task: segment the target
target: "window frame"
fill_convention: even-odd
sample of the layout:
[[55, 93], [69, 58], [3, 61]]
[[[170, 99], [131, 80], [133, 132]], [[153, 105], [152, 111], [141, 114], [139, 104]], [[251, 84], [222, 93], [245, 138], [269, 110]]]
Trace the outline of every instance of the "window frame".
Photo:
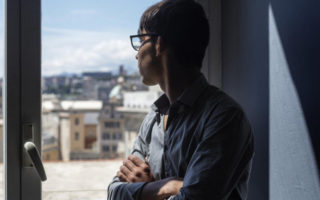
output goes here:
[[[22, 166], [22, 159], [23, 155], [22, 148], [22, 126], [26, 123], [32, 123], [34, 126], [34, 141], [40, 153], [41, 151], [41, 0], [26, 1], [16, 0], [5, 0], [5, 65], [3, 94], [4, 118], [4, 134], [5, 200], [41, 200], [42, 196], [41, 182], [37, 174], [33, 168], [26, 168]], [[221, 24], [220, 9], [221, 0], [210, 1], [208, 0], [198, 0], [204, 7], [207, 12], [213, 34], [206, 55], [204, 59], [202, 71], [209, 81], [219, 87], [221, 87]], [[212, 12], [213, 10], [218, 12]]]
[[36, 170], [32, 167], [23, 167], [23, 161], [24, 156], [23, 149], [23, 125], [28, 124], [32, 124], [33, 128], [33, 142], [41, 153], [41, 55], [41, 0], [26, 1], [14, 0], [5, 0], [5, 57], [4, 80], [3, 98], [4, 114], [4, 140], [5, 192], [5, 200], [41, 200], [41, 182]]

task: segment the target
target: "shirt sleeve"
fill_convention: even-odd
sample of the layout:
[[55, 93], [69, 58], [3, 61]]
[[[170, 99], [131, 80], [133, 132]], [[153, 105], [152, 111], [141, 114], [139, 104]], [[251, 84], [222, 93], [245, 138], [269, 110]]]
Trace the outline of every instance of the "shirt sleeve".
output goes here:
[[186, 173], [184, 178], [184, 182], [179, 194], [171, 199], [178, 200], [182, 199], [195, 200], [207, 200], [212, 199], [219, 200], [223, 200], [227, 199], [237, 184], [242, 175], [246, 171], [248, 164], [252, 158], [253, 150], [253, 138], [250, 126], [243, 112], [239, 107], [234, 109], [231, 109], [215, 114], [206, 121], [203, 133], [200, 137], [200, 141], [195, 150], [188, 165]]
[[[108, 191], [107, 200], [137, 200], [140, 198], [140, 194], [144, 185], [146, 184], [146, 182], [130, 183], [125, 182], [121, 182], [119, 178], [115, 176], [112, 181], [109, 185], [108, 187]], [[147, 154], [148, 150], [148, 146], [146, 142], [147, 132], [149, 124], [150, 119], [150, 115], [147, 115], [141, 125], [138, 136], [135, 141], [134, 144], [131, 154], [135, 155], [144, 161], [144, 159]]]

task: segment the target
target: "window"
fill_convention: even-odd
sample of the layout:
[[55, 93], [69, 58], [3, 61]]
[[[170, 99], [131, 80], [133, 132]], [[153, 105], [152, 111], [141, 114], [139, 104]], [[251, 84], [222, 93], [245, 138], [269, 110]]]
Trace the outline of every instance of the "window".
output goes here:
[[105, 128], [119, 128], [120, 126], [120, 122], [116, 122], [112, 121], [113, 122], [105, 122], [104, 125], [105, 123]]
[[103, 147], [103, 152], [109, 152], [110, 148], [110, 147], [106, 145], [104, 146]]
[[115, 152], [117, 152], [117, 145], [113, 145], [112, 147], [112, 151]]
[[110, 133], [103, 133], [103, 140], [109, 140], [110, 138]]
[[122, 134], [119, 132], [113, 134], [113, 139], [116, 140], [121, 140], [122, 138]]
[[80, 133], [76, 132], [75, 131], [74, 140], [79, 140], [79, 134]]
[[79, 119], [77, 118], [76, 117], [74, 121], [75, 125], [78, 125], [79, 123]]
[[104, 124], [105, 128], [111, 128], [111, 123], [109, 122], [105, 122]]
[[[128, 35], [136, 32], [141, 11], [159, 0], [142, 1], [138, 0], [116, 1], [104, 1], [94, 2], [95, 6], [89, 1], [84, 5], [76, 0], [64, 1], [65, 0], [43, 1], [40, 9], [40, 1], [30, 1], [26, 3], [16, 0], [7, 0], [8, 11], [2, 12], [3, 1], [0, 0], [0, 11], [8, 16], [8, 44], [6, 92], [7, 111], [4, 117], [10, 112], [11, 119], [7, 117], [7, 141], [14, 145], [6, 145], [7, 159], [6, 166], [14, 166], [6, 170], [7, 174], [6, 178], [10, 183], [7, 187], [7, 200], [26, 199], [41, 200], [41, 185], [32, 168], [26, 169], [22, 172], [19, 158], [21, 154], [17, 149], [15, 141], [22, 141], [20, 134], [8, 134], [9, 133], [19, 133], [25, 116], [31, 116], [26, 121], [34, 121], [36, 130], [35, 143], [41, 144], [40, 112], [41, 104], [40, 87], [41, 79], [46, 80], [43, 86], [47, 88], [48, 94], [57, 94], [52, 98], [53, 106], [60, 105], [61, 101], [71, 101], [80, 97], [82, 101], [96, 95], [89, 78], [82, 77], [81, 73], [98, 65], [97, 71], [106, 71], [111, 69], [102, 66], [109, 66], [108, 63], [97, 64], [89, 59], [94, 58], [104, 62], [114, 57], [128, 66], [135, 66], [136, 58], [127, 51], [121, 52], [127, 49], [125, 45], [128, 39]], [[94, 162], [90, 163], [86, 161], [84, 170], [80, 168], [80, 162], [75, 165], [71, 161], [52, 163], [43, 163], [48, 175], [53, 174], [43, 183], [42, 200], [66, 198], [70, 200], [83, 199], [89, 199], [94, 196], [98, 199], [105, 199], [105, 185], [97, 188], [89, 186], [90, 179], [84, 180], [83, 173], [76, 174], [76, 172], [91, 171], [89, 165], [98, 166], [104, 170], [96, 171], [94, 175], [105, 177], [106, 169], [111, 165], [105, 165], [106, 162]], [[64, 130], [62, 127], [79, 124], [75, 121], [71, 121], [67, 116], [61, 115], [57, 117], [52, 111], [53, 119], [49, 122], [58, 122], [59, 126], [48, 128]], [[72, 179], [79, 184], [75, 186], [67, 184], [51, 177], [59, 177], [64, 176], [66, 180]], [[125, 9], [126, 13], [118, 12], [125, 18], [119, 18], [115, 16], [104, 16], [105, 12], [114, 14], [113, 10]], [[116, 57], [112, 45], [121, 50], [117, 53], [121, 57], [128, 54], [132, 57], [132, 61], [126, 58], [122, 60]], [[140, 76], [128, 76], [128, 81], [138, 81], [137, 88], [143, 88], [140, 83]], [[42, 71], [39, 67], [40, 54], [40, 42], [42, 42]], [[61, 131], [61, 137], [67, 136], [72, 139], [71, 131]], [[113, 27], [117, 25], [116, 29], [120, 30], [121, 35], [117, 32], [106, 36]], [[103, 147], [102, 151], [110, 151], [110, 147]], [[80, 27], [83, 21], [90, 26]], [[113, 24], [105, 25], [108, 18]], [[121, 127], [119, 123], [111, 126], [112, 127]], [[37, 30], [41, 28], [40, 15], [42, 19], [42, 30]], [[111, 149], [117, 152], [117, 145]], [[61, 175], [56, 168], [62, 168]], [[79, 134], [74, 134], [74, 138], [79, 138]], [[109, 41], [102, 40], [106, 38], [114, 39]], [[103, 183], [111, 181], [104, 178]], [[0, 45], [3, 38], [0, 33]], [[0, 56], [0, 65], [4, 63]], [[91, 66], [82, 66], [87, 62]], [[97, 50], [103, 53], [97, 55]], [[84, 40], [87, 44], [81, 44]], [[135, 71], [131, 68], [127, 71]], [[66, 76], [59, 79], [58, 76]], [[121, 164], [120, 161], [114, 165]], [[127, 75], [123, 70], [122, 74]], [[72, 188], [71, 192], [68, 188]]]

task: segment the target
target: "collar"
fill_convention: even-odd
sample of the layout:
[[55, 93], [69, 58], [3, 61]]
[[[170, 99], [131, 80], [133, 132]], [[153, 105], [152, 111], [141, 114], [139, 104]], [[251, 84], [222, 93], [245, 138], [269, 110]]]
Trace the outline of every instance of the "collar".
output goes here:
[[191, 85], [189, 88], [185, 89], [183, 93], [179, 96], [177, 101], [181, 102], [181, 103], [190, 107], [192, 107], [197, 99], [199, 98], [202, 92], [206, 89], [209, 84], [203, 74], [201, 73]]
[[[183, 93], [178, 97], [177, 102], [181, 103], [190, 107], [192, 107], [201, 94], [209, 84], [203, 74], [200, 74], [196, 79], [191, 85], [189, 88], [185, 89]], [[155, 112], [159, 112], [164, 115], [170, 106], [170, 103], [168, 98], [165, 93], [157, 99], [151, 107]]]

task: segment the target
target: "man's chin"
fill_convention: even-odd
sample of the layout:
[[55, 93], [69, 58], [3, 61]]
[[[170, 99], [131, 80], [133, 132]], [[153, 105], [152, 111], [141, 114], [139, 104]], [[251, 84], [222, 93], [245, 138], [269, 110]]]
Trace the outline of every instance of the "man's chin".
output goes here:
[[142, 77], [141, 80], [142, 78], [142, 83], [147, 86], [152, 86], [157, 85], [157, 83], [146, 79]]

